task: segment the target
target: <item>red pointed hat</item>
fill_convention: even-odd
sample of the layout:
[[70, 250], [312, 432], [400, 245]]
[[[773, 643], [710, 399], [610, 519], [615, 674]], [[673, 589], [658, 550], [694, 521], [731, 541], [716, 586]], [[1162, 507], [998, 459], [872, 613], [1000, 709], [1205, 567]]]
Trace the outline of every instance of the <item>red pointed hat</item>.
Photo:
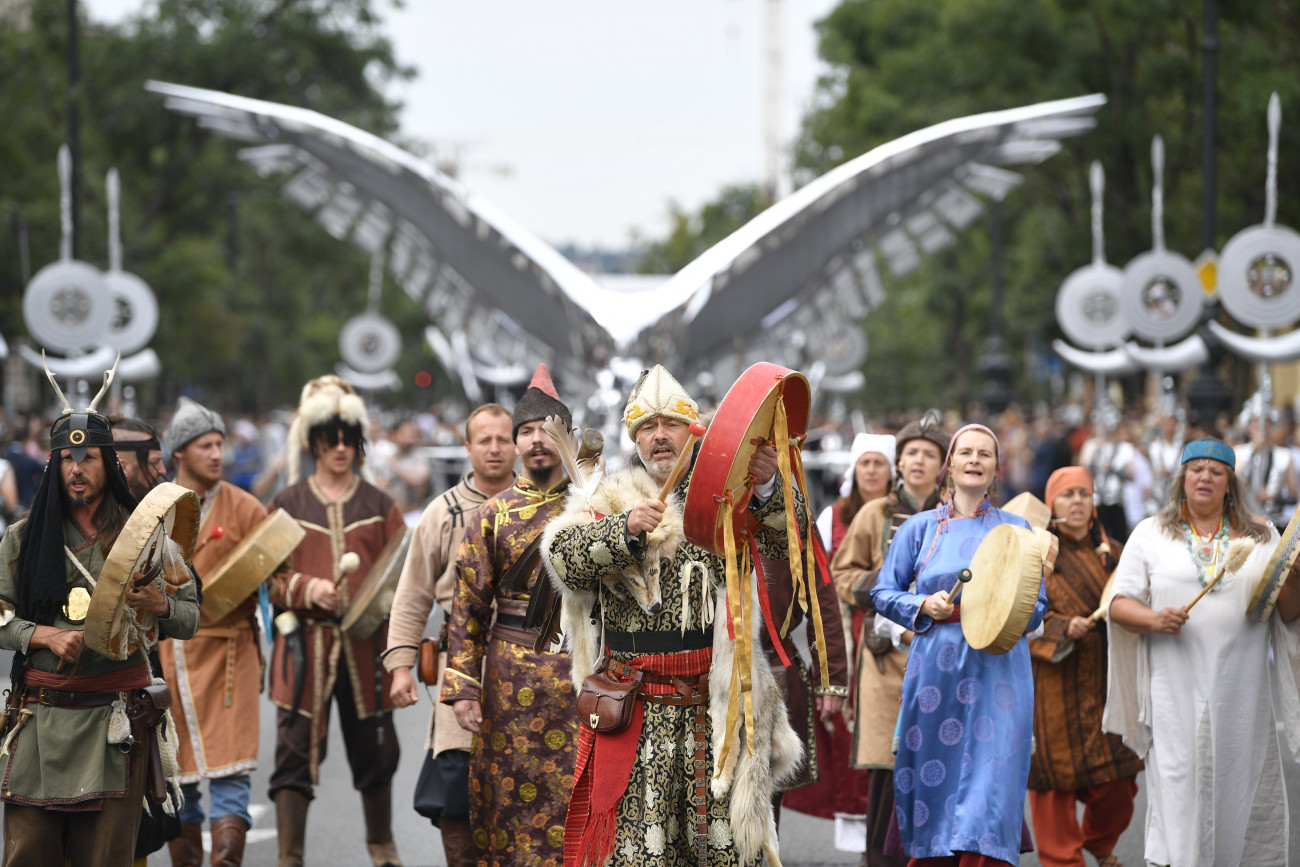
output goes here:
[[517, 438], [518, 430], [523, 424], [533, 421], [543, 420], [550, 416], [559, 416], [568, 428], [572, 426], [571, 412], [559, 398], [545, 363], [538, 366], [527, 389], [516, 405], [512, 414], [512, 439]]
[[559, 401], [559, 397], [551, 378], [547, 367], [545, 363], [540, 363], [536, 369], [529, 385], [530, 389], [534, 388]]

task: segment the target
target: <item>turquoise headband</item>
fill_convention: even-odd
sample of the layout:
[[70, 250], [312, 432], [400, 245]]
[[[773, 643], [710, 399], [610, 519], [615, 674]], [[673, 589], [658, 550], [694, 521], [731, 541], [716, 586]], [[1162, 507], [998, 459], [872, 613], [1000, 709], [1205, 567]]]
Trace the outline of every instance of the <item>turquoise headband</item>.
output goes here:
[[1181, 464], [1185, 464], [1192, 460], [1203, 458], [1219, 461], [1235, 471], [1236, 456], [1233, 449], [1221, 441], [1211, 438], [1205, 438], [1187, 444], [1182, 453]]

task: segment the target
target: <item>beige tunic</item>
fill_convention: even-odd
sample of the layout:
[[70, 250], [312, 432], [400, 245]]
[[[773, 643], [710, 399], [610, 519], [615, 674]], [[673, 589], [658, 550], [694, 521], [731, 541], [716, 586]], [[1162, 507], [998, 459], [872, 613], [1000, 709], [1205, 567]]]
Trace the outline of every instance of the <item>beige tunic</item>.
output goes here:
[[[262, 674], [261, 655], [253, 619], [257, 596], [253, 594], [217, 623], [201, 614], [198, 634], [187, 642], [165, 641], [158, 646], [165, 678], [174, 694], [173, 716], [179, 735], [178, 759], [182, 783], [246, 774], [256, 767], [259, 730], [259, 697]], [[219, 484], [201, 524], [193, 568], [203, 580], [213, 575], [227, 555], [267, 516], [267, 510], [254, 496], [228, 483]], [[220, 526], [225, 533], [213, 539], [213, 528]]]
[[[425, 509], [416, 525], [391, 609], [388, 643], [384, 658], [385, 669], [391, 672], [398, 668], [413, 668], [417, 661], [417, 649], [434, 603], [442, 608], [445, 619], [450, 617], [458, 578], [455, 568], [456, 554], [465, 535], [465, 518], [489, 498], [473, 484], [473, 473], [462, 478], [459, 483], [434, 499]], [[470, 751], [473, 736], [458, 725], [452, 707], [439, 702], [447, 659], [445, 649], [439, 653], [439, 680], [432, 690], [434, 708], [424, 749], [432, 749], [435, 756], [451, 749]]]

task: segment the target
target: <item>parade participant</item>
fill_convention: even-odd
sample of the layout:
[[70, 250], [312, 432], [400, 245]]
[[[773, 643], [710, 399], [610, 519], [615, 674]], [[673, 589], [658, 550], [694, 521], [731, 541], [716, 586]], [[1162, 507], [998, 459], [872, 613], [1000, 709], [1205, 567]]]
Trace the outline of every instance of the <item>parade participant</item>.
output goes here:
[[[1042, 636], [1029, 642], [1035, 684], [1034, 733], [1036, 748], [1031, 760], [1028, 788], [1038, 857], [1043, 867], [1084, 867], [1083, 849], [1091, 853], [1102, 867], [1117, 867], [1120, 862], [1111, 852], [1132, 818], [1141, 760], [1114, 735], [1103, 734], [1101, 724], [1106, 695], [1107, 647], [1106, 629], [1089, 618], [1099, 608], [1109, 574], [1114, 570], [1120, 550], [1119, 542], [1109, 542], [1094, 512], [1092, 479], [1083, 467], [1074, 466], [1056, 470], [1046, 484], [1046, 501], [1053, 514], [1052, 529], [1060, 539], [1054, 571], [1045, 580], [1049, 609], [1044, 619]], [[1085, 804], [1082, 828], [1077, 818], [1077, 803]]]
[[[168, 843], [174, 867], [196, 867], [203, 861], [202, 826], [204, 818], [199, 781], [209, 781], [212, 867], [234, 867], [242, 863], [246, 833], [253, 823], [249, 808], [251, 785], [249, 773], [256, 767], [259, 733], [259, 696], [262, 679], [262, 662], [255, 619], [256, 593], [215, 622], [201, 612], [198, 633], [186, 643], [164, 642], [158, 648], [165, 678], [172, 690], [177, 709], [173, 715], [179, 738], [178, 759], [184, 804], [179, 816], [183, 835]], [[266, 509], [254, 496], [221, 479], [225, 425], [218, 414], [183, 396], [162, 436], [174, 466], [176, 483], [197, 493], [201, 501], [201, 521], [193, 566], [200, 579], [211, 577], [222, 560], [266, 517]]]
[[[1286, 584], [1270, 621], [1260, 622], [1243, 615], [1279, 538], [1272, 526], [1250, 514], [1232, 448], [1213, 438], [1188, 442], [1164, 508], [1137, 526], [1120, 556], [1109, 613], [1110, 629], [1109, 682], [1103, 729], [1123, 736], [1124, 743], [1146, 762], [1145, 861], [1165, 865], [1285, 864], [1287, 807], [1274, 710], [1280, 707], [1288, 733], [1300, 730], [1295, 687], [1300, 660], [1300, 598], [1294, 573]], [[1231, 541], [1250, 538], [1257, 544], [1243, 566], [1224, 577], [1188, 612], [1186, 607], [1224, 564]], [[1277, 656], [1278, 696], [1270, 688], [1270, 649]]]
[[[567, 431], [572, 422], [569, 410], [559, 399], [545, 365], [540, 365], [512, 413], [512, 434], [523, 471], [512, 488], [478, 507], [470, 516], [454, 567], [458, 577], [448, 639], [448, 659], [441, 695], [442, 703], [452, 706], [459, 727], [476, 735], [469, 767], [469, 813], [478, 864], [492, 865], [557, 863], [562, 853], [562, 822], [571, 789], [577, 727], [568, 653], [534, 652], [535, 634], [522, 628], [529, 597], [527, 593], [509, 593], [500, 585], [515, 561], [562, 509], [567, 486], [558, 452], [541, 427], [548, 416], [558, 417]], [[543, 576], [534, 573], [526, 582], [530, 590]]]
[[[999, 448], [994, 433], [981, 425], [966, 425], [953, 436], [943, 473], [951, 499], [945, 504], [907, 519], [896, 533], [870, 598], [876, 610], [915, 633], [904, 680], [894, 780], [897, 824], [904, 852], [918, 865], [1018, 863], [1022, 844], [1023, 811], [1030, 756], [1034, 693], [1027, 641], [1023, 638], [1007, 653], [995, 656], [971, 649], [960, 627], [960, 612], [946, 596], [986, 535], [1002, 522], [1028, 528], [1023, 518], [992, 507], [990, 498], [999, 469]], [[1041, 585], [1026, 631], [1038, 628], [1048, 605]]]
[[[778, 681], [784, 678], [790, 721], [805, 743], [808, 761], [785, 795], [777, 794], [777, 821], [781, 807], [854, 827], [853, 832], [837, 828], [837, 838], [859, 836], [864, 831], [867, 805], [867, 775], [851, 767], [852, 734], [843, 707], [849, 692], [848, 654], [844, 618], [822, 617], [830, 666], [830, 687], [820, 687], [817, 654], [806, 668], [794, 650], [793, 631], [803, 619], [801, 609], [793, 609], [790, 631], [784, 640], [788, 658], [795, 661], [795, 670], [786, 672], [764, 634], [764, 645]], [[842, 479], [839, 499], [820, 513], [816, 524], [829, 558], [833, 557], [854, 517], [865, 503], [885, 496], [891, 487], [896, 440], [893, 435], [858, 433], [850, 448], [851, 462]], [[788, 610], [793, 600], [787, 562], [764, 563], [773, 610]], [[841, 606], [833, 584], [816, 582], [823, 613], [839, 611]], [[810, 714], [808, 707], [810, 695], [814, 706]], [[860, 615], [853, 620], [860, 627]]]
[[[135, 504], [118, 461], [108, 419], [93, 410], [98, 397], [88, 410], [75, 414], [69, 406], [50, 428], [50, 456], [28, 517], [10, 529], [0, 544], [0, 648], [14, 651], [6, 734], [0, 754], [4, 784], [4, 864], [8, 867], [95, 867], [132, 862], [145, 792], [154, 729], [131, 727], [135, 742], [124, 752], [119, 743], [108, 743], [117, 701], [129, 703], [128, 715], [146, 711], [135, 690], [152, 682], [144, 648], [117, 662], [83, 644], [84, 604]], [[185, 640], [194, 634], [199, 620], [193, 581], [169, 596], [152, 582], [126, 590], [125, 603], [139, 612], [153, 612], [161, 635]]]
[[[393, 601], [384, 665], [392, 675], [391, 697], [398, 708], [416, 704], [419, 694], [410, 670], [417, 662], [418, 645], [435, 601], [445, 616], [439, 644], [439, 680], [432, 686], [435, 699], [439, 698], [447, 662], [446, 651], [450, 615], [459, 577], [456, 569], [457, 555], [470, 517], [480, 504], [510, 488], [514, 482], [515, 447], [511, 439], [511, 414], [498, 404], [484, 404], [470, 413], [465, 426], [465, 446], [472, 470], [453, 487], [437, 497], [426, 507], [416, 527]], [[468, 769], [473, 740], [471, 732], [461, 728], [451, 707], [436, 701], [424, 747], [434, 764], [433, 783], [442, 812], [432, 820], [439, 829], [448, 866], [470, 865], [478, 861], [469, 820]]]
[[883, 619], [876, 614], [870, 596], [895, 533], [910, 515], [938, 506], [937, 483], [950, 440], [942, 429], [936, 412], [905, 425], [897, 436], [899, 486], [886, 497], [871, 500], [853, 517], [832, 559], [832, 572], [839, 597], [852, 607], [857, 643], [853, 739], [850, 757], [850, 767], [867, 770], [865, 866], [874, 867], [902, 867], [906, 858], [884, 855], [884, 843], [894, 811], [892, 742], [898, 715], [907, 656], [905, 640], [910, 641], [910, 633], [899, 633], [899, 647], [895, 646]]
[[[374, 867], [401, 865], [391, 831], [391, 781], [399, 760], [398, 736], [390, 714], [389, 680], [377, 658], [387, 639], [384, 625], [367, 640], [342, 635], [339, 617], [361, 587], [388, 539], [405, 530], [402, 516], [392, 499], [359, 477], [370, 422], [363, 402], [348, 383], [337, 376], [324, 376], [307, 383], [289, 433], [288, 475], [292, 483], [273, 498], [267, 509], [284, 508], [307, 533], [294, 553], [290, 569], [271, 577], [271, 602], [297, 616], [298, 630], [277, 630], [271, 662], [271, 698], [278, 708], [275, 767], [268, 789], [276, 805], [280, 867], [296, 867], [303, 863], [307, 812], [326, 752], [331, 701], [336, 702], [354, 787], [361, 792], [367, 850]], [[303, 453], [316, 461], [313, 474], [297, 481]]]
[[[564, 865], [727, 865], [757, 863], [773, 829], [771, 795], [797, 767], [802, 752], [774, 683], [769, 691], [753, 689], [754, 756], [741, 744], [731, 790], [721, 797], [709, 784], [724, 729], [702, 707], [726, 708], [732, 656], [726, 628], [725, 564], [722, 558], [683, 540], [670, 561], [660, 565], [662, 603], [647, 610], [633, 596], [601, 591], [602, 653], [607, 649], [607, 670], [624, 682], [639, 672], [643, 679], [629, 725], [620, 732], [598, 734], [588, 724], [581, 725], [574, 790], [564, 831]], [[567, 598], [596, 593], [603, 583], [640, 564], [645, 535], [657, 530], [668, 505], [652, 497], [626, 511], [543, 535], [542, 559]], [[657, 486], [665, 484], [699, 414], [696, 403], [662, 366], [644, 372], [630, 393], [623, 416], [639, 462]], [[788, 556], [784, 499], [774, 447], [760, 445], [747, 467], [756, 484], [749, 508], [760, 527], [756, 535], [761, 555], [778, 561]], [[674, 501], [683, 496], [692, 478], [689, 470], [676, 485]], [[796, 492], [798, 521], [803, 533], [807, 519], [801, 495]], [[761, 659], [752, 672], [755, 680], [771, 674]], [[715, 659], [714, 622], [722, 635]]]
[[139, 500], [161, 481], [166, 472], [158, 432], [152, 425], [138, 419], [113, 416], [111, 420], [115, 448], [118, 452], [120, 464], [133, 496]]

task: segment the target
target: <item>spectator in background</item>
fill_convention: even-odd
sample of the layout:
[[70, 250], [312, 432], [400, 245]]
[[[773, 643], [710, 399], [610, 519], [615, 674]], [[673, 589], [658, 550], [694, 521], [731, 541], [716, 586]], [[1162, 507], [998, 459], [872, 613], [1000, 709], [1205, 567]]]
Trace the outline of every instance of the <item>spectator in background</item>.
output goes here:
[[6, 460], [0, 457], [0, 536], [3, 534], [18, 507], [18, 499], [15, 473], [11, 464]]
[[390, 448], [378, 450], [376, 468], [378, 478], [377, 486], [392, 497], [404, 514], [418, 513], [430, 495], [429, 487], [431, 468], [429, 460], [418, 451], [419, 437], [417, 427], [410, 421], [401, 421], [389, 433]]
[[243, 490], [250, 491], [263, 467], [263, 460], [259, 432], [255, 424], [246, 418], [240, 418], [233, 424], [227, 443], [228, 462], [225, 471], [226, 479]]

